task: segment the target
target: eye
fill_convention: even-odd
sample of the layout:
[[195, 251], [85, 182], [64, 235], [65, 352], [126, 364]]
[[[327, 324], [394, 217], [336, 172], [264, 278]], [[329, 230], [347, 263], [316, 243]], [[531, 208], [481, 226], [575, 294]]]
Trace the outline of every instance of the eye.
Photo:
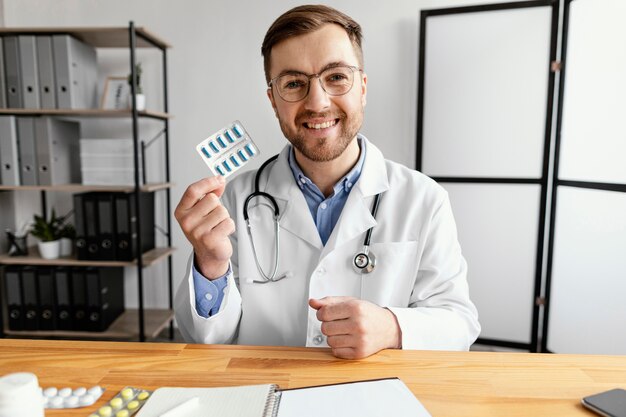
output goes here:
[[334, 72], [330, 74], [325, 78], [327, 82], [332, 83], [342, 83], [349, 79], [347, 75], [343, 72]]
[[308, 80], [304, 78], [291, 75], [283, 76], [279, 81], [279, 85], [281, 90], [285, 91], [286, 90], [296, 90], [305, 88]]

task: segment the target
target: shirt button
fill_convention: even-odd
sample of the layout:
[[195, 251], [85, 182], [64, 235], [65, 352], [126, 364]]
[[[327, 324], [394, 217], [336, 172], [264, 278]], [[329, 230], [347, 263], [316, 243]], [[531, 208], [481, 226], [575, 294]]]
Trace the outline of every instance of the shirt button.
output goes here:
[[323, 342], [324, 338], [322, 335], [318, 335], [313, 338], [313, 342], [315, 345], [319, 345]]
[[350, 182], [348, 182], [347, 185], [348, 188], [351, 188], [353, 184]]
[[325, 268], [321, 267], [323, 268], [319, 268], [317, 271], [318, 274], [321, 275], [325, 274], [326, 271]]
[[302, 184], [306, 184], [306, 179], [305, 178], [301, 178], [300, 180]]
[[213, 295], [211, 293], [207, 293], [205, 296], [205, 299], [209, 301], [211, 301], [213, 299]]
[[320, 208], [322, 209], [326, 209], [327, 208], [327, 204], [324, 202], [320, 204]]

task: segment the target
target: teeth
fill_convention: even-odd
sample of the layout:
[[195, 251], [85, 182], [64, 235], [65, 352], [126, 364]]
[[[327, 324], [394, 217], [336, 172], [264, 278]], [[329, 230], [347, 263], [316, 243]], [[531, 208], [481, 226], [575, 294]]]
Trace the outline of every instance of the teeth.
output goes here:
[[307, 127], [311, 129], [324, 129], [335, 125], [336, 124], [335, 120], [331, 120], [333, 121], [329, 121], [319, 124], [306, 123]]

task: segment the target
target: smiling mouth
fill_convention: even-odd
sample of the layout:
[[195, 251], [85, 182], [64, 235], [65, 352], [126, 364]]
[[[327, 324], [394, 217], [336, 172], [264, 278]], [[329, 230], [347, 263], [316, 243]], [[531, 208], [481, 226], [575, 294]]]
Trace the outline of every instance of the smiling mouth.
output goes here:
[[311, 129], [319, 130], [328, 128], [334, 126], [338, 123], [339, 119], [335, 119], [321, 123], [312, 123], [306, 122], [302, 124], [306, 127], [306, 128]]

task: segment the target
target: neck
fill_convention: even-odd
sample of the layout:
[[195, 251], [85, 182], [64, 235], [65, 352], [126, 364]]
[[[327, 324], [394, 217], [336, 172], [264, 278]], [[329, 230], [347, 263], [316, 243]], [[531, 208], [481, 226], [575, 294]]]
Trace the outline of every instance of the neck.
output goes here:
[[360, 150], [356, 136], [338, 158], [330, 161], [322, 162], [313, 161], [305, 157], [298, 150], [294, 148], [296, 161], [304, 173], [319, 189], [323, 193], [326, 198], [333, 193], [334, 185], [354, 167], [358, 160], [360, 155]]

